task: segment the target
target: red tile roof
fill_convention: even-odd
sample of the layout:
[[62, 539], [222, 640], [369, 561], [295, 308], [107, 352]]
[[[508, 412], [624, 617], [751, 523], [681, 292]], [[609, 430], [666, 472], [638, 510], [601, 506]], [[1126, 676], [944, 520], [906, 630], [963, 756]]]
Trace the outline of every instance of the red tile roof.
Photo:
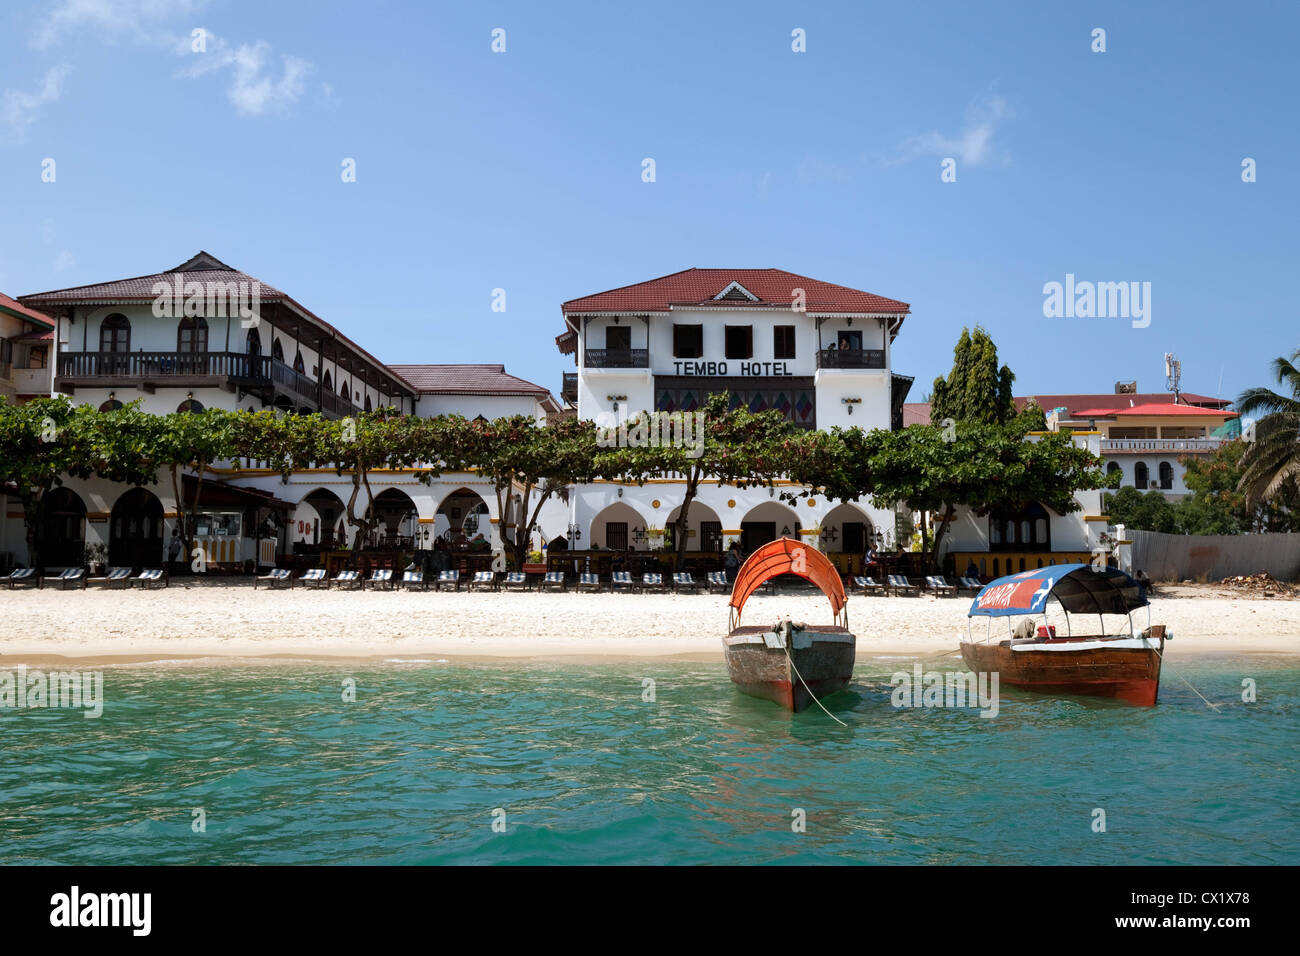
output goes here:
[[1119, 409], [1113, 413], [1118, 416], [1153, 416], [1170, 415], [1188, 417], [1194, 416], [1233, 417], [1238, 413], [1217, 409], [1211, 409], [1172, 403], [1146, 403], [1127, 408]]
[[49, 316], [28, 307], [0, 292], [0, 310], [37, 325], [42, 329], [52, 330], [55, 325], [54, 320]]
[[412, 385], [418, 392], [428, 394], [462, 394], [524, 396], [547, 396], [550, 392], [543, 387], [506, 373], [502, 364], [450, 364], [400, 365], [389, 366], [392, 370]]
[[903, 426], [918, 425], [930, 425], [931, 411], [931, 406], [930, 402], [910, 403], [904, 402], [903, 407]]
[[[1137, 393], [1123, 394], [1101, 393], [1083, 393], [1079, 394], [1045, 394], [1017, 397], [1013, 400], [1018, 410], [1022, 409], [1031, 397], [1047, 413], [1058, 407], [1064, 407], [1077, 415], [1076, 409], [1087, 410], [1117, 410], [1143, 404], [1162, 403], [1172, 404], [1173, 393]], [[1180, 396], [1185, 404], [1221, 408], [1230, 404], [1230, 400], [1183, 392]]]
[[[817, 313], [865, 313], [906, 314], [910, 311], [907, 303], [777, 269], [732, 269], [692, 268], [680, 272], [619, 288], [567, 301], [561, 308], [565, 314], [595, 312], [666, 312], [676, 307], [722, 306], [791, 307], [797, 289], [803, 289], [807, 311]], [[714, 300], [735, 281], [758, 300], [741, 299]]]

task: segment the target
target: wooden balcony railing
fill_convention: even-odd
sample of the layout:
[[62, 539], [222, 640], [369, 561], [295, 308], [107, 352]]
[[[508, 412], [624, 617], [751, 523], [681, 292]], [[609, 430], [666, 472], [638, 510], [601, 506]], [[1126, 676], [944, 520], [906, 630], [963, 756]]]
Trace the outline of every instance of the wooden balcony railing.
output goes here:
[[823, 349], [818, 352], [818, 367], [822, 369], [885, 369], [885, 353], [883, 349]]
[[584, 355], [584, 363], [586, 367], [595, 368], [649, 368], [649, 349], [586, 349]]
[[173, 378], [218, 377], [265, 384], [271, 380], [270, 357], [241, 353], [219, 352], [87, 352], [58, 354], [58, 377], [75, 378], [105, 378], [151, 380]]

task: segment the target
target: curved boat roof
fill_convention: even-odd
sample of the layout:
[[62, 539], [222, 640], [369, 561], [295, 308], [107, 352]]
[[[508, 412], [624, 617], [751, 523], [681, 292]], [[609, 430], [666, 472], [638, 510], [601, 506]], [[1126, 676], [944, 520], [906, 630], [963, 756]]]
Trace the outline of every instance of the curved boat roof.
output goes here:
[[1064, 609], [1069, 613], [1124, 614], [1149, 604], [1144, 588], [1123, 571], [1111, 568], [1098, 569], [1088, 564], [1074, 563], [1049, 566], [996, 579], [983, 587], [972, 602], [969, 615], [1000, 616], [1037, 614], [1043, 612], [1049, 597], [1056, 597]]
[[783, 574], [792, 573], [800, 576], [818, 586], [831, 602], [834, 613], [838, 615], [848, 601], [838, 571], [825, 555], [817, 549], [790, 538], [783, 537], [765, 544], [754, 551], [738, 572], [729, 603], [738, 618], [748, 597], [766, 581]]

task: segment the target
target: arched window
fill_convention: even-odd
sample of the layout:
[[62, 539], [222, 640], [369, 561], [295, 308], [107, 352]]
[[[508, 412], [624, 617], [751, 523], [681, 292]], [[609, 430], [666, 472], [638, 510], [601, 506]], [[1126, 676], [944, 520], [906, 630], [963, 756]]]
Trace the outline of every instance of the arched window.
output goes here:
[[282, 345], [279, 338], [273, 339], [272, 356], [273, 359], [282, 363], [284, 362], [284, 354]]
[[100, 328], [100, 352], [129, 352], [131, 326], [129, 321], [123, 314], [113, 314], [106, 317], [102, 322]]
[[1107, 465], [1106, 471], [1108, 475], [1119, 473], [1122, 474], [1122, 468], [1118, 462], [1114, 461], [1110, 461]]
[[204, 411], [204, 406], [198, 401], [192, 398], [189, 398], [179, 404], [177, 408], [177, 413], [197, 413]]
[[1172, 489], [1173, 485], [1173, 469], [1172, 464], [1167, 461], [1160, 461], [1158, 469], [1160, 488], [1165, 490]]
[[327, 369], [324, 373], [322, 380], [323, 387], [327, 390], [331, 391], [333, 390], [332, 377], [330, 371]]
[[296, 352], [293, 364], [294, 371], [300, 374], [305, 374], [305, 365], [300, 350]]
[[372, 411], [372, 404], [370, 396], [368, 392], [365, 396], [364, 405], [364, 410], [368, 412]]
[[114, 399], [108, 399], [99, 406], [98, 412], [110, 412], [124, 407], [121, 401]]
[[208, 327], [205, 319], [201, 317], [186, 317], [179, 320], [177, 332], [177, 351], [183, 353], [206, 353], [208, 349]]
[[344, 381], [340, 383], [339, 392], [340, 396], [350, 400], [351, 399], [351, 395], [348, 383]]
[[260, 334], [257, 328], [249, 328], [246, 338], [246, 350], [248, 355], [253, 356], [260, 356], [262, 353], [262, 344]]
[[1139, 490], [1145, 490], [1150, 486], [1149, 475], [1149, 470], [1146, 462], [1137, 462], [1134, 467], [1135, 485]]
[[990, 551], [1050, 551], [1050, 522], [1048, 513], [1043, 506], [1035, 502], [1014, 513], [992, 514], [989, 519], [989, 531]]

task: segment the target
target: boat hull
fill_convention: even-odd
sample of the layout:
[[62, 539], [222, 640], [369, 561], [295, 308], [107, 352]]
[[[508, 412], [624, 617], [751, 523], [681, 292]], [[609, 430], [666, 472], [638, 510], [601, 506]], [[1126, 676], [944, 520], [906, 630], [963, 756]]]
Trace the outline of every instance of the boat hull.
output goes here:
[[852, 678], [856, 646], [855, 636], [842, 627], [810, 626], [793, 634], [788, 641], [769, 628], [738, 627], [724, 638], [724, 654], [731, 681], [745, 694], [777, 703], [788, 711], [799, 712], [828, 695], [845, 688]]
[[1006, 641], [997, 644], [962, 642], [961, 653], [966, 665], [976, 673], [997, 673], [1001, 684], [1044, 693], [1085, 695], [1112, 698], [1140, 706], [1153, 706], [1157, 700], [1164, 639], [1153, 638], [1146, 642], [1130, 639], [1110, 643], [1120, 646], [1107, 646], [1105, 641], [1072, 641], [1068, 639], [1014, 644]]

